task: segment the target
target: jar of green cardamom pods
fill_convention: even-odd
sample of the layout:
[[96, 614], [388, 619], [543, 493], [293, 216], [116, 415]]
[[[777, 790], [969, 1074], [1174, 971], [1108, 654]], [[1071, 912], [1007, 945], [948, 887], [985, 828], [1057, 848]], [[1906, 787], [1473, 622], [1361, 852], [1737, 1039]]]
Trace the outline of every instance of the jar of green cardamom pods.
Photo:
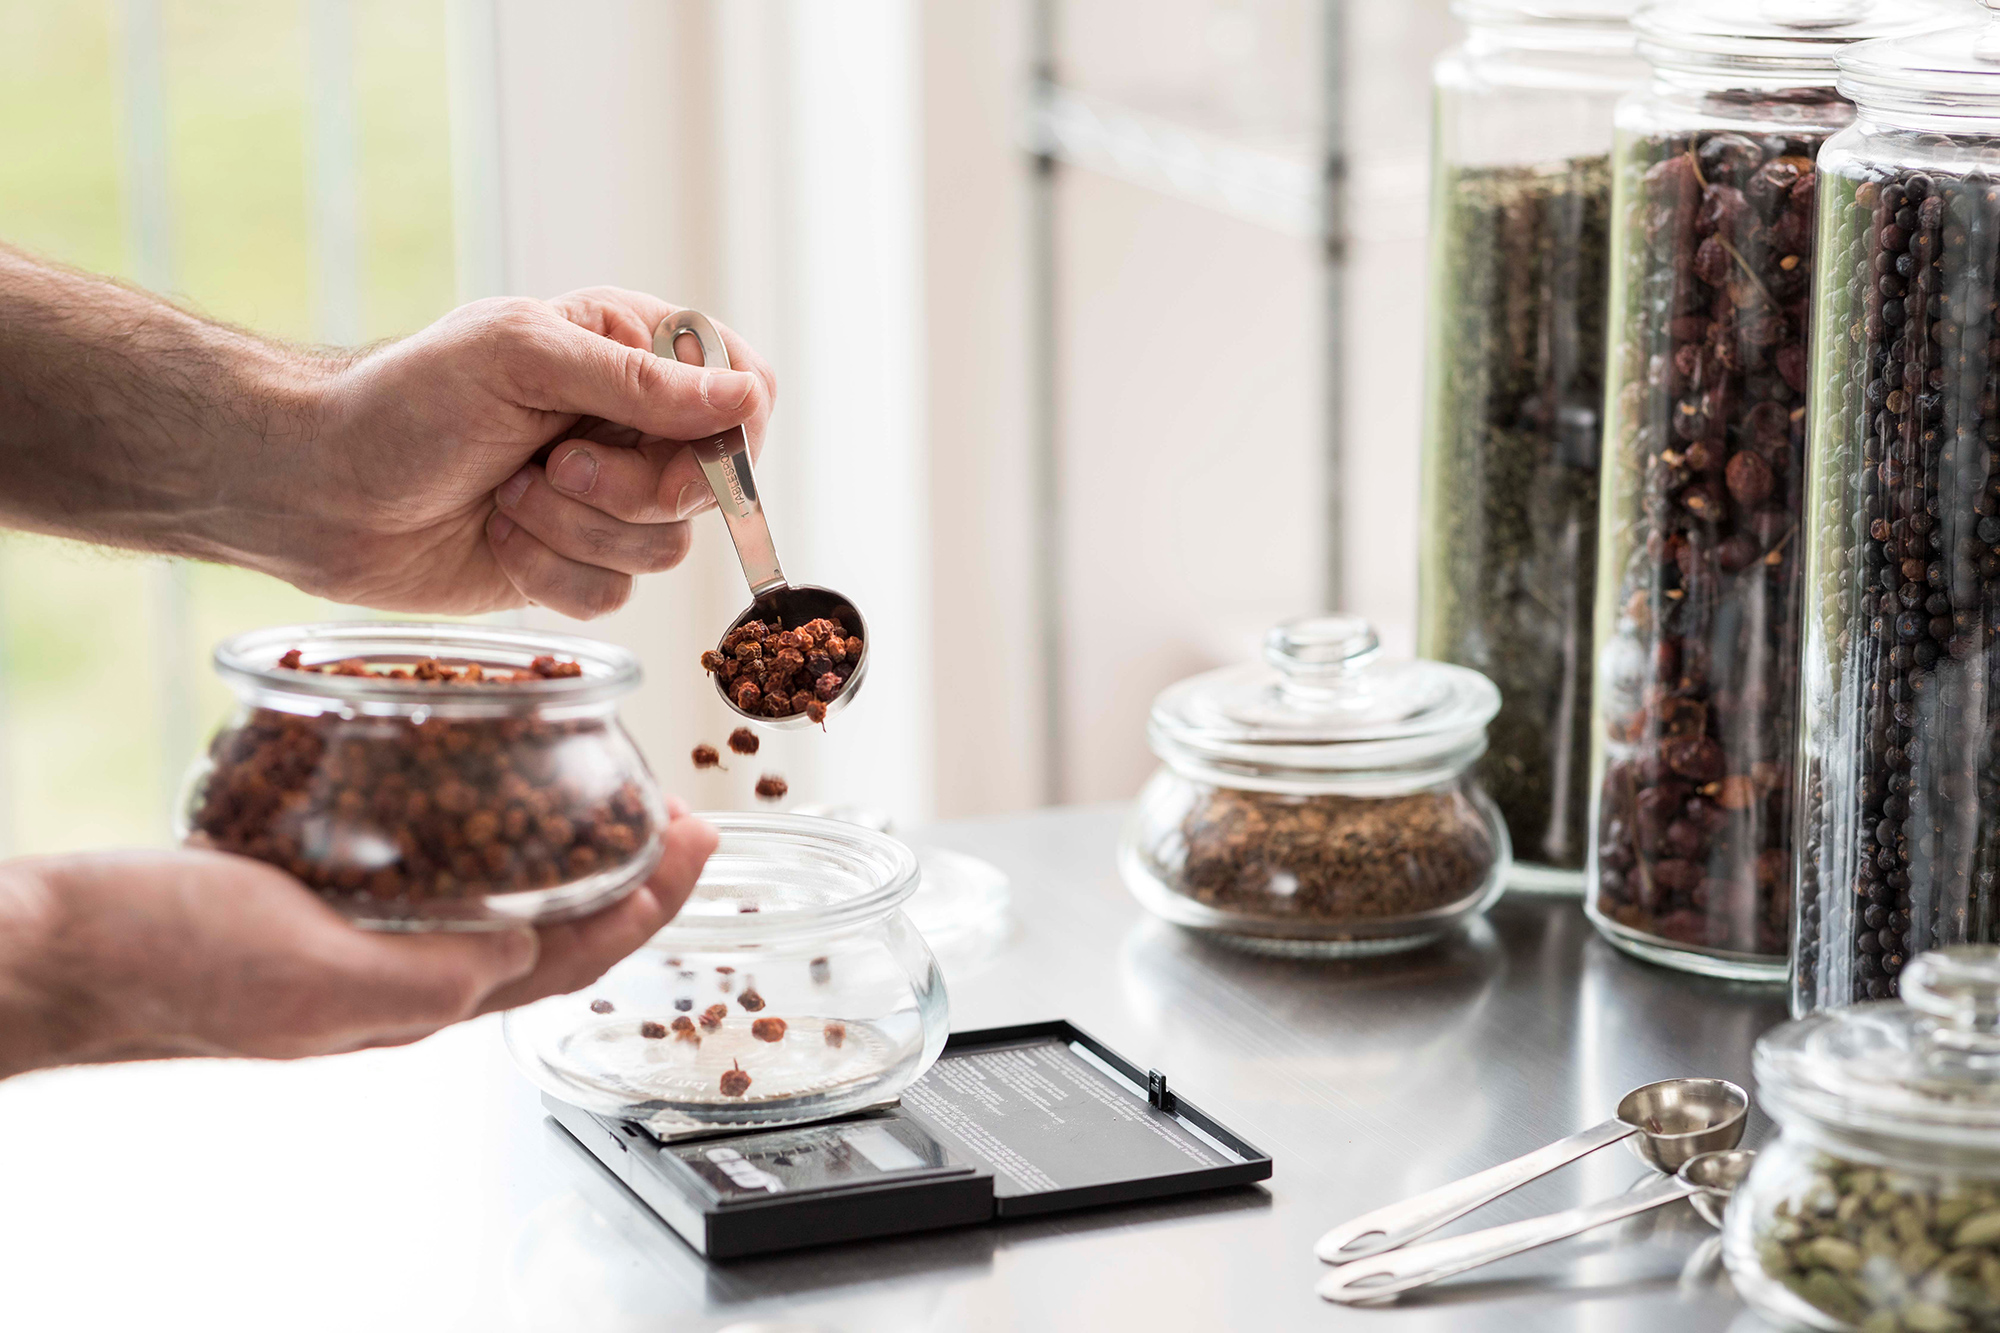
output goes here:
[[1773, 1030], [1758, 1041], [1754, 1061], [1760, 1102], [1782, 1128], [1727, 1206], [1723, 1252], [1737, 1289], [1753, 1309], [1786, 1327], [1877, 1333], [1972, 1333], [2000, 1329], [2000, 946], [1953, 947], [1918, 955], [1902, 973], [1901, 998], [1824, 1011]]

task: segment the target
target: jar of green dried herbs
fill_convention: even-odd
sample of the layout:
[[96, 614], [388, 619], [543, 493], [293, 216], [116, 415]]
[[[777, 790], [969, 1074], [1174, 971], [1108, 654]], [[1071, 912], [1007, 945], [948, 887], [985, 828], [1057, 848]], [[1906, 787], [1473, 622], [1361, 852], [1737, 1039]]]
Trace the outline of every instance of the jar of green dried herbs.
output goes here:
[[1428, 359], [1424, 430], [1420, 653], [1478, 670], [1498, 685], [1502, 698], [1480, 774], [1506, 819], [1516, 856], [1511, 885], [1580, 893], [1588, 840], [1590, 653], [1598, 512], [1598, 479], [1614, 103], [1644, 79], [1627, 22], [1635, 0], [1574, 0], [1528, 4], [1462, 0], [1452, 10], [1468, 27], [1467, 39], [1435, 66]]
[[1754, 1062], [1760, 1102], [1782, 1129], [1727, 1205], [1723, 1252], [1735, 1286], [1751, 1307], [1780, 1326], [1867, 1333], [2000, 1333], [2000, 947], [1979, 944], [1921, 953], [1902, 971], [1901, 1001], [1877, 1001], [1831, 1010], [1779, 1027], [1758, 1040]]

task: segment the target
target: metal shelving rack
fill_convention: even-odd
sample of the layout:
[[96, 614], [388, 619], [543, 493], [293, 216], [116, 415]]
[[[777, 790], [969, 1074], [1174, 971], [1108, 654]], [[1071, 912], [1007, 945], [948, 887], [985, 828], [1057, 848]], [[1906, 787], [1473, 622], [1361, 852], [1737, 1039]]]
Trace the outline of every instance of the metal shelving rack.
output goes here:
[[1060, 0], [1035, 0], [1033, 89], [1025, 138], [1035, 166], [1033, 241], [1037, 500], [1037, 593], [1042, 615], [1044, 702], [1044, 798], [1058, 798], [1064, 763], [1062, 728], [1062, 502], [1058, 387], [1061, 339], [1057, 310], [1058, 253], [1055, 190], [1062, 169], [1095, 173], [1292, 236], [1320, 241], [1325, 374], [1324, 443], [1326, 473], [1324, 579], [1328, 606], [1342, 605], [1340, 424], [1343, 410], [1341, 324], [1345, 243], [1344, 0], [1320, 0], [1321, 108], [1316, 142], [1251, 143], [1081, 91], [1062, 83], [1056, 49]]

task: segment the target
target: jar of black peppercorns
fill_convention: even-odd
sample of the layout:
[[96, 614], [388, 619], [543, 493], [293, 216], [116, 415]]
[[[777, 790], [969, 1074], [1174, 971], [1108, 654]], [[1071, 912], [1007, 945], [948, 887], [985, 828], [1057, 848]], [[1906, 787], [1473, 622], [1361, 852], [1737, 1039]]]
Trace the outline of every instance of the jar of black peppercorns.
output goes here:
[[1800, 522], [1814, 251], [1815, 153], [1854, 113], [1835, 87], [1834, 54], [1858, 40], [1938, 26], [1963, 10], [1939, 0], [1684, 0], [1650, 7], [1634, 22], [1655, 80], [1618, 108], [1597, 615], [1591, 918], [1616, 945], [1657, 962], [1736, 979], [1783, 981], [1790, 933], [1801, 539]]
[[1480, 671], [1500, 689], [1501, 702], [1478, 770], [1508, 825], [1515, 858], [1509, 881], [1517, 889], [1581, 893], [1588, 837], [1590, 675], [1614, 106], [1645, 79], [1629, 20], [1637, 0], [1458, 0], [1452, 7], [1468, 34], [1434, 66], [1428, 339], [1424, 420], [1419, 652]]
[[1209, 672], [1169, 687], [1153, 702], [1148, 741], [1164, 764], [1142, 791], [1120, 845], [1120, 872], [1137, 899], [1166, 919], [1259, 952], [1301, 956], [1336, 956], [1397, 950], [1423, 944], [1490, 905], [1501, 889], [1511, 856], [1506, 828], [1474, 774], [1499, 698], [1491, 682], [1470, 669], [1429, 661], [1384, 662], [1371, 627], [1354, 617], [1321, 617], [1281, 623], [1266, 640], [1265, 662]]
[[1939, 945], [2000, 940], [2000, 470], [2000, 17], [1941, 33], [1854, 48], [1842, 55], [1840, 88], [1858, 104], [1857, 123], [1829, 142], [1821, 158], [1813, 442], [1808, 499], [1800, 854], [1794, 1011], [1895, 996], [1907, 960]]
[[616, 702], [641, 680], [637, 660], [614, 645], [572, 636], [472, 625], [346, 622], [258, 630], [226, 640], [215, 649], [214, 666], [238, 703], [189, 773], [176, 824], [187, 844], [254, 857], [285, 869], [357, 924], [383, 929], [478, 929], [575, 918], [617, 901], [641, 881], [661, 857], [662, 800], [651, 775], [617, 715]]

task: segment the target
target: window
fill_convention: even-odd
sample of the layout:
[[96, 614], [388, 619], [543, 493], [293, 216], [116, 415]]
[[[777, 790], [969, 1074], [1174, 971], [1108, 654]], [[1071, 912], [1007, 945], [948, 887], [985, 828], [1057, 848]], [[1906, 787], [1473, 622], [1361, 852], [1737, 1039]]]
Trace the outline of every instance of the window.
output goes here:
[[[447, 310], [455, 298], [445, 0], [124, 0], [98, 5], [0, 0], [0, 240], [49, 257], [172, 292], [201, 312], [291, 340], [346, 342], [404, 334]], [[0, 536], [0, 850], [17, 853], [166, 840], [179, 773], [228, 702], [205, 663], [212, 642], [246, 627], [343, 613], [277, 582], [245, 571], [114, 554], [39, 538]]]

